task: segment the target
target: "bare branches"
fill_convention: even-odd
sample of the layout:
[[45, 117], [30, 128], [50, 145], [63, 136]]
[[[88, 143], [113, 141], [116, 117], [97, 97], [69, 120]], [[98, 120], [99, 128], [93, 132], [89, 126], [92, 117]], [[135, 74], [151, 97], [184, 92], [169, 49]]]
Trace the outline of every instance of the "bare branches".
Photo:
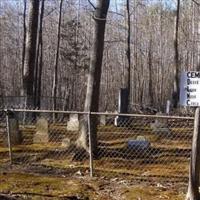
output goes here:
[[96, 10], [96, 8], [93, 3], [89, 0], [88, 0], [89, 4]]
[[192, 3], [193, 1], [196, 5], [200, 6], [200, 3], [195, 0], [192, 0]]

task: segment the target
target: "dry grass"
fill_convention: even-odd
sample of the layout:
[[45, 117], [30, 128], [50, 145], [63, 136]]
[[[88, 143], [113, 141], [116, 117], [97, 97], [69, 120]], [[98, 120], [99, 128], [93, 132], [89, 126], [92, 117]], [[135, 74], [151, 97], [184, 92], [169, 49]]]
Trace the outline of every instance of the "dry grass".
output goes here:
[[[109, 183], [108, 191], [104, 188], [98, 187], [99, 181], [87, 180], [85, 183], [78, 179], [70, 178], [77, 170], [88, 171], [88, 160], [81, 162], [73, 162], [69, 152], [65, 152], [61, 146], [62, 137], [68, 137], [74, 141], [77, 137], [77, 132], [68, 132], [65, 125], [57, 124], [51, 124], [49, 130], [51, 138], [50, 142], [46, 144], [32, 144], [33, 138], [35, 131], [35, 126], [20, 126], [24, 139], [24, 144], [16, 146], [12, 148], [14, 154], [20, 163], [28, 167], [32, 164], [36, 164], [45, 167], [49, 167], [54, 170], [53, 175], [56, 170], [67, 170], [69, 177], [64, 178], [58, 177], [52, 177], [42, 174], [35, 175], [16, 173], [2, 173], [0, 176], [0, 193], [22, 193], [32, 197], [30, 199], [42, 199], [53, 198], [58, 199], [65, 196], [79, 196], [83, 199], [93, 199], [112, 200], [113, 198], [109, 191], [110, 190], [117, 194], [113, 195], [120, 197], [117, 199], [134, 200], [168, 199], [179, 200], [184, 199], [183, 190], [178, 188], [173, 189], [148, 186], [142, 187], [134, 186], [135, 182], [129, 187], [122, 185], [119, 190], [115, 189], [115, 184]], [[167, 181], [181, 181], [185, 184], [187, 180], [188, 174], [189, 153], [192, 128], [172, 127], [171, 130], [172, 135], [163, 138], [153, 133], [149, 126], [138, 127], [129, 129], [120, 128], [112, 126], [106, 126], [104, 127], [99, 127], [98, 132], [99, 145], [101, 153], [99, 159], [94, 161], [95, 173], [101, 177], [105, 175], [110, 178], [115, 177], [124, 177], [124, 179], [128, 179], [133, 176], [136, 181], [144, 179], [148, 182], [155, 182], [160, 181], [164, 183]], [[129, 139], [134, 139], [141, 134], [151, 141], [151, 147], [148, 152], [139, 153], [131, 151], [127, 148], [127, 143]], [[0, 165], [5, 165], [9, 162], [8, 155], [8, 148], [0, 146]], [[56, 141], [52, 140], [57, 137]], [[175, 134], [175, 138], [171, 137]], [[101, 184], [104, 184], [104, 179]]]
[[11, 194], [20, 197], [19, 199], [47, 200], [48, 199], [66, 199], [70, 198], [74, 200], [78, 199], [81, 200], [137, 200], [158, 200], [156, 199], [184, 200], [184, 195], [181, 191], [179, 194], [175, 189], [163, 187], [162, 185], [152, 186], [148, 186], [144, 185], [142, 186], [126, 185], [121, 181], [114, 179], [107, 180], [95, 178], [92, 179], [88, 177], [81, 178], [73, 177], [52, 177], [41, 175], [27, 174], [15, 173], [5, 173], [0, 175], [0, 193], [7, 194]]

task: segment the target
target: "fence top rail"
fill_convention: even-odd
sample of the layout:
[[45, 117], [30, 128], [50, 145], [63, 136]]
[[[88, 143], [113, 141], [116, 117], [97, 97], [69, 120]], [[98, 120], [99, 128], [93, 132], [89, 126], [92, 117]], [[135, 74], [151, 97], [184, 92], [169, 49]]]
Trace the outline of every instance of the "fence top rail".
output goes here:
[[48, 113], [65, 114], [80, 114], [85, 115], [83, 114], [92, 115], [98, 115], [115, 116], [133, 117], [143, 117], [147, 118], [164, 119], [181, 119], [190, 120], [194, 120], [194, 117], [175, 116], [163, 115], [154, 115], [136, 114], [127, 114], [123, 113], [107, 112], [94, 112], [76, 111], [68, 111], [50, 110], [43, 110], [25, 109], [3, 109], [4, 112], [10, 111], [15, 112], [21, 112], [38, 113]]

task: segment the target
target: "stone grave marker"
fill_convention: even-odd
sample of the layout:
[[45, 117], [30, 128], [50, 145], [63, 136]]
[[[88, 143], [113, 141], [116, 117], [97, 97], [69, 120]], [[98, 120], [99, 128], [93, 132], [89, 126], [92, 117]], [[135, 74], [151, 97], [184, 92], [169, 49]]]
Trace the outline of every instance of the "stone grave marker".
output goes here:
[[100, 115], [100, 125], [106, 125], [106, 115]]
[[166, 109], [166, 114], [169, 115], [170, 111], [170, 104], [171, 104], [170, 100], [167, 100]]
[[41, 143], [45, 143], [49, 142], [48, 126], [48, 122], [45, 118], [41, 117], [43, 118], [38, 118], [36, 125], [36, 132], [33, 139], [33, 143], [37, 143], [35, 144]]
[[134, 140], [129, 140], [128, 143], [128, 148], [134, 150], [145, 150], [149, 148], [150, 146], [150, 142], [143, 136], [136, 136], [138, 137]]
[[[19, 125], [17, 117], [12, 113], [9, 113], [9, 125], [10, 137], [10, 141], [11, 145], [18, 145], [22, 143], [22, 135], [19, 129]], [[6, 136], [6, 141], [4, 142], [7, 147], [8, 144], [8, 139]]]
[[69, 119], [69, 121], [67, 123], [67, 130], [72, 131], [78, 131], [79, 129], [79, 123], [78, 114], [70, 114]]
[[61, 147], [65, 148], [69, 148], [69, 147], [71, 143], [70, 139], [66, 137], [66, 138], [63, 139], [61, 145]]
[[[157, 118], [154, 123], [151, 123], [150, 127], [151, 127], [153, 132], [158, 134], [162, 134], [166, 135], [170, 134], [170, 131], [168, 127], [167, 120], [168, 119], [165, 119]], [[162, 116], [165, 114], [159, 113], [155, 114], [158, 116]]]
[[[128, 89], [126, 88], [121, 88], [119, 92], [118, 103], [118, 113], [127, 113], [128, 111]], [[121, 116], [117, 116], [116, 118], [115, 116], [114, 125], [116, 126], [120, 126], [124, 124], [127, 119], [127, 117]]]

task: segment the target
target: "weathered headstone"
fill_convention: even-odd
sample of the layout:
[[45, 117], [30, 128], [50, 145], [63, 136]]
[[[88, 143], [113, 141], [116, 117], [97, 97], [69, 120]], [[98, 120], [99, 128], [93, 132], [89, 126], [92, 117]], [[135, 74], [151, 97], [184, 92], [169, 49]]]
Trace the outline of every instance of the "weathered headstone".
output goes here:
[[21, 144], [22, 140], [22, 136], [20, 131], [19, 128], [19, 124], [17, 119], [13, 118], [11, 118], [12, 119], [9, 119], [10, 128], [9, 126], [10, 131], [10, 135], [11, 143], [13, 145]]
[[69, 147], [71, 143], [71, 142], [69, 138], [64, 138], [62, 141], [61, 147], [65, 148], [69, 148]]
[[143, 136], [139, 136], [134, 140], [129, 140], [128, 143], [128, 148], [134, 150], [145, 150], [149, 148], [150, 146], [150, 142]]
[[[17, 117], [12, 113], [10, 113], [9, 116], [9, 127], [10, 141], [11, 145], [18, 145], [22, 143], [22, 137], [21, 133], [19, 129], [19, 125]], [[8, 139], [6, 136], [6, 140], [5, 143], [7, 147], [8, 142], [7, 144], [7, 139]]]
[[[150, 123], [152, 124], [150, 125], [152, 129], [153, 132], [159, 134], [166, 135], [170, 134], [170, 131], [168, 127], [167, 119], [163, 118], [157, 118], [154, 123]], [[163, 116], [163, 115], [162, 113], [158, 113], [155, 115], [159, 116]]]
[[[157, 128], [167, 127], [167, 119], [165, 118], [156, 118], [154, 124], [153, 122], [154, 125], [153, 126]], [[155, 115], [157, 116], [164, 116], [164, 114], [160, 112]]]
[[170, 111], [170, 100], [167, 100], [166, 109], [166, 114], [169, 115]]
[[106, 115], [100, 115], [100, 125], [106, 125]]
[[[127, 113], [128, 111], [128, 89], [126, 88], [121, 88], [119, 92], [118, 103], [118, 113]], [[124, 124], [127, 119], [127, 117], [121, 116], [117, 116], [114, 121], [114, 125], [117, 126], [119, 126], [124, 125]]]
[[78, 114], [70, 114], [69, 121], [67, 123], [67, 130], [72, 131], [78, 131], [79, 129], [79, 123]]
[[36, 132], [33, 139], [33, 143], [45, 143], [49, 142], [48, 126], [48, 121], [44, 118], [40, 118], [37, 120], [36, 127]]

